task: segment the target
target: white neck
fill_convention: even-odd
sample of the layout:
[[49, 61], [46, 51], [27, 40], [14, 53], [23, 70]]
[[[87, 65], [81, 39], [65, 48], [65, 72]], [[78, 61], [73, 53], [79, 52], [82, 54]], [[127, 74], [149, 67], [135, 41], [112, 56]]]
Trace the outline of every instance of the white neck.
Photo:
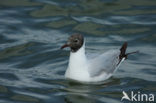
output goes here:
[[75, 67], [79, 67], [85, 64], [87, 60], [86, 61], [85, 48], [85, 42], [83, 45], [78, 51], [74, 52], [70, 52], [69, 65], [70, 66], [72, 66], [72, 68]]
[[85, 42], [82, 47], [76, 52], [70, 52], [70, 55], [68, 67], [66, 71], [65, 76], [67, 78], [75, 79], [76, 80], [82, 80], [80, 81], [85, 80], [87, 80], [85, 79], [89, 80], [88, 67], [87, 59], [85, 53]]

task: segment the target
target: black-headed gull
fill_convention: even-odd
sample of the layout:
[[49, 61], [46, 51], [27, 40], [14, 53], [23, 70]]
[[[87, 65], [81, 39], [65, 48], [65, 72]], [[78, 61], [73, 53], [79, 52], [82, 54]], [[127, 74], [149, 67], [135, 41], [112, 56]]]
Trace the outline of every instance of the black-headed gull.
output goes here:
[[111, 50], [108, 51], [92, 59], [88, 60], [85, 54], [85, 44], [84, 37], [80, 34], [73, 34], [68, 38], [68, 42], [61, 47], [61, 49], [65, 48], [66, 47], [70, 47], [71, 51], [70, 52], [69, 62], [68, 67], [65, 73], [65, 78], [66, 78], [79, 81], [82, 82], [98, 82], [103, 81], [107, 79], [112, 76], [113, 72], [116, 71], [116, 70], [119, 66], [127, 57], [127, 55], [134, 53], [136, 52], [128, 53], [126, 54], [127, 43], [126, 42], [122, 45], [121, 49]]

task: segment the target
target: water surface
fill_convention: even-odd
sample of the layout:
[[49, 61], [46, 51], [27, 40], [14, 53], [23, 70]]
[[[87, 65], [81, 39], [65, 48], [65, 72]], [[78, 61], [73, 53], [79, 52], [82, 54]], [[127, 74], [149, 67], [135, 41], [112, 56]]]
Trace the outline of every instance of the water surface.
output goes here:
[[[156, 0], [79, 0], [1, 0], [0, 3], [0, 103], [95, 103], [121, 103], [122, 91], [126, 91], [128, 94], [132, 91], [144, 93], [151, 93], [156, 95], [156, 17]], [[129, 56], [127, 60], [121, 65], [117, 72], [114, 73], [113, 77], [107, 80], [103, 83], [97, 85], [83, 84], [70, 81], [64, 79], [64, 73], [67, 67], [69, 54], [69, 49], [59, 50], [60, 46], [65, 43], [67, 39], [72, 33], [82, 33], [86, 39], [86, 53], [102, 53], [110, 49], [119, 48], [126, 40], [128, 43], [128, 48], [127, 52], [138, 50], [140, 51], [140, 53]], [[129, 103], [129, 101], [124, 100], [123, 103]]]

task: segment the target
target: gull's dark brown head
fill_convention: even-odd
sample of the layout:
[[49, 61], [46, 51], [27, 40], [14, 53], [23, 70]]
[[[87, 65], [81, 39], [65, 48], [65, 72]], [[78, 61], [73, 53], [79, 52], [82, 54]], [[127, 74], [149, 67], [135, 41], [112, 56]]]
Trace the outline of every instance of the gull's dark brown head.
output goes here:
[[84, 42], [84, 39], [82, 35], [80, 34], [74, 34], [72, 35], [68, 38], [68, 39], [67, 43], [62, 46], [61, 49], [65, 48], [66, 47], [70, 47], [71, 51], [74, 52], [78, 51], [82, 46]]

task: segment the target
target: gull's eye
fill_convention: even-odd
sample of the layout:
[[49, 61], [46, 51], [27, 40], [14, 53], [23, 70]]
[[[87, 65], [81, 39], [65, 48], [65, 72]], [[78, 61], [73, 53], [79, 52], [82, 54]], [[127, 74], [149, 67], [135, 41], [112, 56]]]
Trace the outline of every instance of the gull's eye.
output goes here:
[[80, 40], [77, 39], [75, 39], [74, 42], [76, 43]]

